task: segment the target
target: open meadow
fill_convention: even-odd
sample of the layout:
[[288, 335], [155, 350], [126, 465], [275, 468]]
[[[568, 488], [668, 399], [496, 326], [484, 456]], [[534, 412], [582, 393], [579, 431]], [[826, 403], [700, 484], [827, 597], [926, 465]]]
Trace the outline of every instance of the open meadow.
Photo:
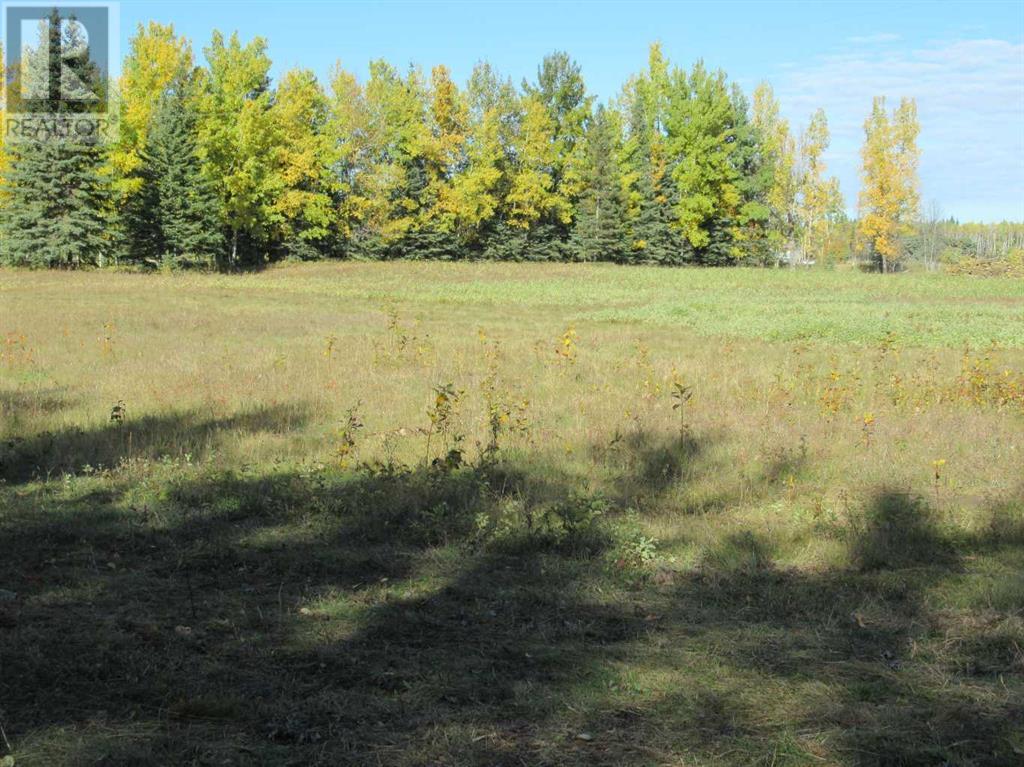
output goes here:
[[1021, 765], [1024, 753], [1024, 283], [1010, 279], [820, 271], [402, 262], [289, 265], [245, 275], [0, 271], [0, 751], [21, 765], [958, 765]]

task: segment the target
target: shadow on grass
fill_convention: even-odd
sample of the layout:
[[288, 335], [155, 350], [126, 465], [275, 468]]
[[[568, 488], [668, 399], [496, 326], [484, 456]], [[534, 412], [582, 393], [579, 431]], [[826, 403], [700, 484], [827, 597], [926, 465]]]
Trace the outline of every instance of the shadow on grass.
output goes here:
[[[723, 763], [1014, 764], [1023, 705], [998, 691], [997, 677], [1022, 671], [1012, 621], [974, 631], [945, 656], [915, 657], [916, 643], [950, 627], [927, 605], [930, 586], [959, 572], [964, 557], [1001, 545], [1016, 503], [993, 511], [993, 527], [969, 540], [950, 541], [919, 500], [881, 489], [850, 533], [851, 569], [823, 573], [778, 568], [769, 541], [756, 529], [732, 535], [707, 551], [699, 568], [625, 581], [614, 568], [615, 511], [578, 492], [576, 482], [534, 462], [533, 467], [496, 464], [447, 471], [379, 466], [350, 476], [214, 473], [173, 482], [152, 507], [139, 508], [114, 481], [78, 494], [10, 488], [0, 520], [0, 538], [16, 556], [0, 559], [0, 585], [19, 594], [0, 606], [0, 714], [20, 764], [450, 764], [454, 765]], [[709, 444], [659, 444], [634, 442], [619, 487], [667, 492], [659, 466], [669, 465], [676, 482], [695, 481]], [[231, 429], [279, 423], [277, 416], [219, 425]], [[203, 423], [196, 445], [211, 439]]]
[[24, 391], [0, 391], [0, 416], [19, 422], [27, 415], [48, 415], [59, 412], [68, 407], [71, 403], [64, 389], [57, 387], [45, 388], [47, 389]]
[[884, 487], [878, 492], [862, 519], [854, 537], [851, 553], [853, 561], [864, 570], [875, 570], [934, 565], [954, 566], [957, 559], [956, 546], [939, 532], [935, 513], [921, 498]]
[[188, 455], [200, 461], [225, 437], [245, 433], [285, 431], [301, 426], [307, 418], [302, 410], [294, 407], [263, 407], [222, 418], [209, 418], [194, 410], [158, 416], [147, 415], [122, 423], [112, 422], [91, 430], [71, 429], [42, 432], [26, 437], [12, 437], [0, 445], [0, 479], [17, 484], [64, 474], [77, 474], [87, 469], [115, 469], [125, 460], [138, 459], [155, 460], [166, 456], [176, 458]]

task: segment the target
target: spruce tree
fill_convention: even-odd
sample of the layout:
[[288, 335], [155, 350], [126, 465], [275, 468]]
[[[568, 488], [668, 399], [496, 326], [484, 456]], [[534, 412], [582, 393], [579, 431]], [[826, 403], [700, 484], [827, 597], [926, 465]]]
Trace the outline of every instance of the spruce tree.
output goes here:
[[186, 85], [178, 85], [164, 94], [157, 107], [142, 158], [142, 186], [125, 213], [125, 226], [130, 251], [134, 256], [155, 264], [168, 260], [177, 265], [215, 265], [225, 253], [225, 243], [220, 226], [219, 201], [212, 187], [203, 175], [196, 147], [196, 117]]
[[766, 202], [772, 179], [770, 169], [766, 168], [762, 138], [756, 127], [750, 120], [748, 102], [740, 89], [734, 85], [730, 97], [732, 113], [729, 119], [732, 126], [733, 136], [731, 154], [731, 164], [736, 174], [733, 184], [738, 196], [738, 202], [730, 208], [720, 212], [709, 220], [705, 226], [708, 236], [708, 244], [697, 252], [699, 264], [712, 266], [728, 265], [736, 262], [743, 263], [765, 264], [771, 260], [771, 241], [767, 235], [771, 210]]
[[684, 263], [692, 257], [692, 250], [675, 225], [672, 210], [678, 199], [678, 192], [672, 180], [672, 167], [665, 162], [662, 151], [655, 152], [655, 131], [648, 101], [654, 101], [642, 93], [634, 100], [630, 120], [630, 136], [627, 144], [626, 161], [633, 178], [634, 212], [628, 227], [629, 248], [626, 257], [629, 262], [667, 265]]
[[623, 261], [626, 253], [625, 206], [622, 190], [622, 180], [618, 160], [621, 139], [618, 122], [602, 104], [588, 124], [585, 136], [583, 181], [584, 192], [577, 208], [577, 217], [571, 240], [571, 256], [581, 261], [603, 260]]
[[[105, 214], [109, 192], [100, 171], [103, 154], [98, 131], [85, 135], [74, 133], [59, 138], [42, 130], [33, 137], [20, 137], [11, 144], [3, 181], [8, 200], [0, 228], [0, 254], [4, 263], [20, 265], [72, 267], [103, 264], [110, 242]], [[83, 114], [87, 122], [104, 87], [99, 70], [91, 60], [79, 24], [65, 24], [55, 9], [40, 33], [48, 36], [47, 45], [27, 50], [23, 71], [27, 80], [25, 91], [34, 97], [19, 103], [18, 111], [36, 115], [39, 121], [50, 121], [54, 116], [64, 119]]]

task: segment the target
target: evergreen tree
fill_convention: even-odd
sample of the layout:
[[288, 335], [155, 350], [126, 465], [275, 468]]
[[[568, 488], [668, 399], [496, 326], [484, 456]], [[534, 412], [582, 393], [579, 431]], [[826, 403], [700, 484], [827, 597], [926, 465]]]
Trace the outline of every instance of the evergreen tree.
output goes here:
[[[108, 224], [104, 217], [108, 190], [100, 172], [104, 159], [98, 130], [88, 135], [74, 133], [62, 138], [47, 137], [21, 138], [11, 143], [3, 178], [7, 205], [0, 226], [0, 242], [3, 262], [18, 265], [73, 267], [103, 264], [109, 247]], [[21, 108], [24, 112], [65, 118], [92, 113], [105, 85], [95, 64], [89, 58], [87, 44], [79, 24], [64, 23], [55, 9], [41, 29], [40, 46], [25, 51], [25, 88], [28, 93], [43, 97], [22, 102]]]
[[771, 236], [772, 210], [769, 203], [769, 196], [772, 190], [773, 172], [770, 159], [766, 157], [762, 136], [756, 125], [750, 118], [747, 99], [738, 85], [733, 84], [731, 95], [734, 140], [732, 163], [737, 172], [736, 187], [739, 197], [739, 203], [731, 220], [726, 222], [728, 243], [719, 251], [709, 248], [709, 254], [714, 254], [716, 264], [726, 264], [731, 260], [751, 264], [765, 264], [771, 261], [773, 254], [773, 240]]
[[623, 150], [626, 179], [624, 185], [628, 190], [629, 249], [627, 260], [634, 263], [671, 264], [683, 263], [692, 257], [692, 249], [682, 236], [673, 212], [678, 200], [678, 191], [672, 176], [673, 165], [668, 162], [664, 130], [667, 77], [667, 65], [661, 55], [659, 46], [651, 47], [649, 71], [646, 75], [635, 79], [627, 86], [626, 97], [630, 112], [628, 136]]
[[225, 245], [218, 213], [219, 201], [209, 181], [204, 177], [197, 151], [196, 124], [197, 120], [192, 101], [184, 87], [170, 89], [158, 102], [145, 147], [142, 154], [141, 190], [131, 200], [127, 212], [129, 240], [133, 254], [151, 263], [169, 261], [177, 265], [197, 265], [216, 266], [225, 253]]
[[571, 239], [571, 253], [574, 258], [581, 261], [602, 260], [623, 261], [626, 254], [626, 224], [621, 171], [617, 162], [621, 149], [621, 127], [618, 115], [601, 105], [587, 125], [583, 152], [584, 160], [582, 179], [584, 192], [577, 208], [576, 220]]

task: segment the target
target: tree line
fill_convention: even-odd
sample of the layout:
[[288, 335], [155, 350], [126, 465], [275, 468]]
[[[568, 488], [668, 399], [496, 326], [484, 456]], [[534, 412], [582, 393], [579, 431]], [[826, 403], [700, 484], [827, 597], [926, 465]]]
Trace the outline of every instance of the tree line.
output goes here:
[[[137, 28], [113, 94], [119, 125], [116, 140], [85, 145], [54, 142], [8, 142], [0, 156], [0, 259], [4, 264], [55, 267], [132, 263], [229, 269], [253, 267], [280, 259], [375, 258], [615, 261], [622, 263], [720, 265], [823, 261], [851, 231], [837, 179], [828, 175], [824, 157], [830, 141], [827, 117], [820, 108], [798, 132], [783, 119], [771, 86], [763, 82], [749, 98], [722, 70], [709, 70], [700, 60], [687, 69], [669, 63], [658, 44], [651, 46], [646, 69], [630, 77], [616, 98], [602, 105], [589, 95], [579, 65], [564, 52], [545, 56], [534, 78], [517, 85], [482, 61], [463, 86], [456, 84], [446, 66], [400, 70], [382, 60], [371, 62], [365, 83], [338, 65], [325, 85], [308, 69], [292, 69], [272, 84], [267, 42], [214, 33], [198, 66], [190, 42], [167, 25], [152, 23]], [[853, 246], [887, 270], [896, 262], [918, 216], [916, 108], [906, 98], [892, 111], [878, 98], [865, 125], [864, 177]], [[23, 71], [47, 67], [42, 54], [29, 52]], [[95, 83], [100, 74], [83, 62], [78, 78]], [[38, 109], [58, 111], [67, 107], [51, 102]]]

